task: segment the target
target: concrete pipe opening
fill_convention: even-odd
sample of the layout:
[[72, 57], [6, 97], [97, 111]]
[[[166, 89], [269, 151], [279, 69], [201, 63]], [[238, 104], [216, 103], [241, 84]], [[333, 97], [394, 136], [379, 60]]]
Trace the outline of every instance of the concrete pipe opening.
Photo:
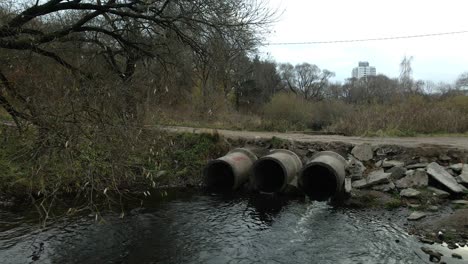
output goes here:
[[311, 160], [302, 170], [299, 177], [298, 182], [299, 187], [310, 199], [320, 201], [325, 201], [331, 198], [335, 199], [341, 197], [343, 190], [345, 175], [346, 160], [340, 154], [330, 151], [322, 151], [313, 156]]
[[209, 190], [223, 191], [227, 191], [232, 190], [235, 184], [235, 177], [233, 169], [229, 163], [225, 161], [221, 160], [213, 160], [205, 167], [204, 172], [205, 184]]
[[224, 156], [209, 162], [204, 168], [203, 173], [205, 186], [212, 191], [228, 191], [240, 188], [249, 179], [251, 168], [254, 163], [257, 159], [257, 157], [250, 149], [244, 148], [238, 148], [231, 151]]
[[286, 178], [286, 173], [284, 169], [281, 164], [277, 161], [269, 158], [265, 158], [260, 160], [255, 164], [253, 173], [255, 185], [258, 190], [264, 192], [272, 193], [281, 191], [285, 184]]
[[304, 192], [310, 199], [320, 201], [325, 201], [332, 197], [336, 195], [337, 189], [337, 178], [335, 174], [331, 168], [325, 165], [315, 164], [310, 164], [305, 167], [301, 175], [301, 188]]

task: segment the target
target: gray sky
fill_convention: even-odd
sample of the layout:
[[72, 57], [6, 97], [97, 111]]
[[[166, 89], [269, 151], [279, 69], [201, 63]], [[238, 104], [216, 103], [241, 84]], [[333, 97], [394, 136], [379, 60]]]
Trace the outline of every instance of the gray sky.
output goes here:
[[[468, 0], [351, 0], [265, 0], [274, 8], [284, 13], [273, 28], [273, 32], [265, 40], [272, 43], [285, 42], [297, 42], [360, 39], [460, 31], [468, 30], [468, 21], [467, 16]], [[463, 72], [468, 71], [468, 33], [411, 39], [348, 43], [303, 45], [269, 46], [260, 49], [262, 56], [271, 58], [278, 62], [289, 62], [293, 64], [304, 62], [312, 63], [336, 73], [335, 81], [341, 81], [350, 77], [352, 68], [360, 61], [367, 61], [377, 68], [377, 72], [392, 77], [399, 77], [399, 64], [404, 56], [413, 56], [413, 75], [415, 79], [452, 82]]]

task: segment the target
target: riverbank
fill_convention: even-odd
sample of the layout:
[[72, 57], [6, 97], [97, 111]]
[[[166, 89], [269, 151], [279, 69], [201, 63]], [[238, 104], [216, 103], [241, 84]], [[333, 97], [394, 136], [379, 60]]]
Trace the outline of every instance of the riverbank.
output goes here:
[[[326, 150], [334, 151], [347, 158], [349, 163], [348, 175], [355, 186], [351, 192], [345, 206], [356, 208], [383, 209], [392, 212], [396, 209], [402, 209], [407, 214], [399, 216], [409, 230], [431, 241], [442, 241], [438, 234], [444, 232], [443, 241], [466, 243], [467, 231], [463, 201], [468, 200], [467, 193], [451, 194], [426, 171], [429, 164], [436, 164], [456, 180], [464, 173], [464, 165], [468, 160], [468, 153], [463, 144], [459, 148], [439, 142], [431, 144], [404, 142], [400, 144], [389, 144], [388, 139], [376, 140], [370, 144], [361, 142], [347, 141], [306, 138], [299, 136], [291, 138], [287, 135], [270, 137], [266, 135], [234, 136], [214, 130], [209, 131], [191, 130], [163, 131], [155, 129], [146, 129], [138, 141], [120, 143], [119, 147], [112, 148], [131, 150], [117, 157], [119, 161], [126, 160], [125, 165], [114, 163], [108, 166], [101, 166], [110, 162], [112, 156], [106, 153], [107, 147], [96, 146], [99, 152], [93, 154], [92, 158], [82, 154], [75, 157], [75, 166], [85, 163], [86, 167], [78, 166], [71, 177], [62, 178], [61, 174], [70, 170], [62, 170], [71, 163], [58, 162], [54, 164], [47, 162], [48, 169], [40, 171], [39, 179], [25, 173], [30, 165], [33, 169], [37, 164], [25, 159], [5, 159], [13, 153], [28, 146], [28, 141], [21, 141], [12, 134], [2, 135], [6, 147], [1, 150], [3, 162], [0, 163], [4, 177], [2, 185], [1, 207], [11, 207], [23, 203], [51, 200], [56, 197], [75, 197], [88, 206], [90, 199], [115, 200], [131, 197], [144, 200], [148, 195], [164, 195], [166, 187], [200, 188], [202, 184], [202, 169], [208, 160], [224, 155], [230, 149], [247, 146], [267, 150], [280, 148], [292, 150], [300, 156], [305, 163], [315, 152]], [[368, 183], [369, 177], [382, 176], [379, 182]], [[50, 185], [58, 183], [53, 177], [60, 179], [60, 185]], [[419, 218], [408, 220], [413, 213], [418, 213], [411, 218]], [[110, 178], [113, 182], [109, 183], [105, 178]], [[105, 153], [101, 157], [98, 153]]]
[[14, 127], [2, 126], [0, 132], [2, 147], [0, 151], [0, 207], [12, 207], [26, 203], [36, 203], [53, 207], [63, 199], [72, 199], [93, 208], [92, 203], [98, 200], [108, 200], [114, 204], [127, 197], [146, 197], [160, 188], [200, 186], [202, 181], [201, 170], [208, 160], [221, 156], [229, 150], [230, 146], [216, 134], [169, 133], [158, 130], [144, 130], [132, 128], [123, 129], [112, 127], [106, 131], [68, 139], [56, 138], [47, 138], [47, 144], [42, 144], [37, 131], [31, 130], [19, 135]]
[[252, 139], [233, 138], [234, 145], [238, 146], [249, 145], [253, 147], [274, 148], [282, 148], [292, 150], [303, 158], [304, 163], [317, 152], [327, 150], [335, 151], [348, 159], [347, 177], [350, 184], [349, 199], [344, 202], [344, 207], [379, 210], [383, 209], [388, 211], [392, 214], [398, 211], [398, 221], [410, 232], [420, 237], [422, 241], [429, 243], [446, 241], [453, 248], [465, 245], [468, 241], [468, 193], [466, 189], [468, 185], [468, 152], [463, 145], [459, 147], [443, 145], [438, 145], [442, 142], [435, 142], [431, 145], [427, 144], [415, 145], [404, 142], [400, 144], [387, 144], [386, 139], [378, 141], [353, 144], [349, 142], [335, 141], [326, 142], [321, 140], [317, 142], [310, 139], [302, 140], [298, 137], [287, 140], [274, 137], [269, 140], [260, 137]]

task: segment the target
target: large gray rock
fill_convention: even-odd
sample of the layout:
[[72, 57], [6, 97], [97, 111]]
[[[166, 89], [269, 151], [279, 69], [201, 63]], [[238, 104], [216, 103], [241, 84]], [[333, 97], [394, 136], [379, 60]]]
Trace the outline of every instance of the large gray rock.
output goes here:
[[408, 165], [405, 167], [409, 170], [421, 168], [426, 168], [428, 165], [428, 163], [418, 163], [414, 164]]
[[365, 172], [366, 168], [361, 161], [351, 156], [348, 162], [347, 170], [350, 178], [353, 180], [363, 179], [363, 173]]
[[400, 179], [406, 175], [407, 169], [403, 167], [397, 166], [395, 166], [388, 170], [387, 172], [391, 173], [391, 178], [394, 179]]
[[382, 170], [378, 170], [378, 171], [371, 172], [367, 177], [361, 180], [356, 181], [352, 183], [352, 187], [355, 188], [366, 188], [382, 184], [386, 184], [390, 183], [390, 177], [391, 173], [386, 173]]
[[460, 175], [459, 176], [460, 180], [462, 184], [467, 184], [468, 186], [468, 165], [464, 165]]
[[428, 214], [421, 212], [416, 211], [412, 213], [408, 217], [407, 219], [411, 221], [414, 221], [419, 220], [425, 217]]
[[428, 187], [428, 191], [430, 191], [431, 192], [433, 196], [440, 198], [448, 198], [450, 195], [451, 194], [447, 192], [433, 187]]
[[382, 167], [385, 168], [399, 167], [403, 167], [405, 165], [404, 162], [395, 160], [384, 160], [382, 163]]
[[450, 190], [455, 193], [461, 193], [465, 191], [467, 189], [462, 186], [463, 185], [458, 184], [454, 177], [453, 177], [441, 166], [435, 162], [431, 162], [427, 167], [427, 173], [434, 179], [446, 187]]
[[396, 187], [401, 189], [403, 188], [420, 187], [424, 187], [428, 186], [428, 180], [429, 182], [428, 176], [425, 170], [423, 169], [418, 169], [410, 173], [405, 177], [395, 182]]
[[459, 175], [461, 176], [457, 176], [456, 179], [456, 180], [459, 184], [466, 185], [468, 184], [468, 176], [464, 175]]
[[351, 154], [356, 158], [361, 161], [368, 161], [372, 159], [373, 157], [373, 153], [372, 146], [369, 144], [362, 144], [356, 146], [352, 149]]
[[409, 198], [413, 198], [418, 197], [421, 193], [420, 191], [410, 188], [406, 189], [405, 189], [400, 192], [400, 196], [402, 197]]

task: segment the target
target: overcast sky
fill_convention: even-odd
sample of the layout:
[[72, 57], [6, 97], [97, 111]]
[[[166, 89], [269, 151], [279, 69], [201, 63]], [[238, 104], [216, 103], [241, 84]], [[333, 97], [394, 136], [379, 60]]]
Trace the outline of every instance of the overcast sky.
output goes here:
[[[462, 0], [351, 0], [267, 0], [271, 6], [283, 13], [273, 28], [273, 32], [267, 36], [266, 42], [276, 43], [360, 39], [460, 31], [468, 30], [468, 0]], [[262, 56], [271, 58], [278, 62], [289, 62], [293, 64], [304, 62], [312, 63], [336, 73], [335, 81], [341, 81], [350, 77], [352, 68], [360, 61], [366, 61], [377, 68], [377, 72], [392, 77], [399, 77], [399, 64], [404, 56], [413, 56], [413, 75], [415, 79], [452, 82], [463, 72], [468, 71], [468, 33], [411, 39], [348, 43], [303, 45], [269, 46], [260, 49]]]

